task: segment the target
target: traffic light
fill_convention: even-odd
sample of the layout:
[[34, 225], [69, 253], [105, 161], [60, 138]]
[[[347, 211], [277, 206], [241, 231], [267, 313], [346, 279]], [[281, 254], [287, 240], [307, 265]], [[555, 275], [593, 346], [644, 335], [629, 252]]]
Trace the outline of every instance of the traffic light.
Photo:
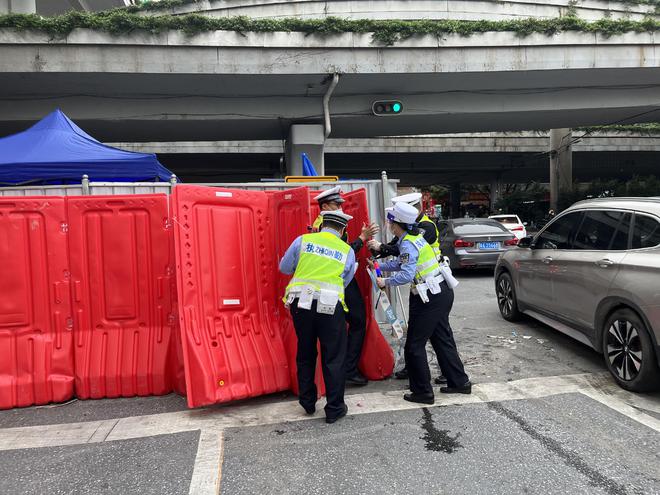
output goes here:
[[385, 101], [377, 101], [373, 102], [372, 106], [372, 110], [375, 116], [391, 116], [398, 115], [403, 113], [403, 105], [401, 101], [395, 100], [387, 100]]

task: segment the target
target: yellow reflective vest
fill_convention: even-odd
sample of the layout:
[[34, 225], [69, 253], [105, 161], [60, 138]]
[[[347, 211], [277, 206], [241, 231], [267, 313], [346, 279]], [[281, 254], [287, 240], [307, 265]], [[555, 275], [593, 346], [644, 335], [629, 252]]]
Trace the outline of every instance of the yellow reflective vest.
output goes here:
[[294, 274], [286, 289], [284, 301], [288, 299], [289, 293], [305, 286], [312, 286], [318, 293], [322, 289], [331, 290], [339, 295], [339, 300], [346, 311], [348, 311], [344, 297], [344, 282], [342, 276], [347, 263], [350, 246], [333, 234], [328, 232], [319, 232], [303, 235], [298, 263]]

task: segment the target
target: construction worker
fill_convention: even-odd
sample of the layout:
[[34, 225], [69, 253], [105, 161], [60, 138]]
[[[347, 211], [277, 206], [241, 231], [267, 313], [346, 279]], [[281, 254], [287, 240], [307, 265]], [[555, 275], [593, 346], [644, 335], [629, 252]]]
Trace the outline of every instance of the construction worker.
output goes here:
[[299, 391], [299, 402], [308, 415], [314, 414], [317, 397], [317, 389], [314, 381], [317, 355], [317, 341], [320, 342], [322, 370], [326, 388], [327, 405], [325, 406], [326, 422], [333, 423], [346, 414], [348, 409], [344, 401], [346, 344], [347, 338], [345, 316], [346, 307], [344, 291], [353, 278], [356, 268], [354, 251], [341, 238], [351, 217], [340, 210], [322, 212], [321, 232], [301, 235], [290, 245], [280, 263], [280, 271], [285, 274], [294, 274], [286, 289], [284, 300], [291, 313], [298, 341], [296, 362]]
[[399, 255], [396, 260], [386, 261], [380, 264], [381, 271], [394, 273], [388, 278], [377, 277], [377, 282], [380, 288], [412, 284], [409, 308], [408, 334], [404, 350], [406, 363], [408, 368], [410, 392], [404, 395], [405, 400], [419, 403], [434, 404], [434, 396], [426, 354], [426, 344], [433, 335], [439, 344], [437, 351], [439, 360], [447, 377], [448, 386], [440, 388], [442, 393], [471, 393], [471, 384], [464, 370], [463, 364], [458, 353], [449, 322], [449, 314], [453, 305], [454, 293], [445, 280], [439, 263], [430, 245], [426, 242], [417, 225], [418, 211], [411, 205], [401, 202], [388, 209], [387, 216], [390, 230], [398, 239]]
[[[348, 310], [346, 317], [348, 325], [348, 336], [346, 356], [346, 385], [363, 386], [368, 384], [368, 380], [359, 372], [358, 365], [366, 332], [366, 312], [363, 297], [356, 279], [354, 278], [345, 289], [345, 299]], [[339, 210], [345, 201], [341, 196], [341, 186], [336, 186], [321, 193], [314, 198], [318, 202], [321, 212]], [[349, 244], [356, 256], [367, 241], [379, 232], [379, 227], [376, 223], [369, 226], [363, 225], [360, 236], [354, 241]], [[319, 214], [312, 227], [317, 232], [323, 218]], [[348, 244], [348, 237], [345, 232], [341, 239]]]
[[[392, 198], [392, 205], [401, 202], [406, 203], [416, 208], [418, 212], [416, 220], [418, 228], [422, 231], [424, 238], [431, 247], [438, 260], [442, 257], [439, 242], [439, 232], [436, 225], [426, 214], [421, 211], [421, 193], [410, 193], [408, 194], [399, 196]], [[375, 240], [368, 241], [368, 248], [380, 258], [392, 256], [399, 256], [399, 239], [396, 237], [387, 244], [383, 244]], [[395, 372], [396, 379], [408, 379], [408, 374], [407, 367], [405, 366], [400, 370]], [[447, 383], [441, 364], [439, 363], [441, 374], [435, 378], [435, 384], [443, 384]], [[431, 338], [431, 343], [435, 353], [439, 356], [438, 351], [436, 348], [439, 344], [435, 338]]]

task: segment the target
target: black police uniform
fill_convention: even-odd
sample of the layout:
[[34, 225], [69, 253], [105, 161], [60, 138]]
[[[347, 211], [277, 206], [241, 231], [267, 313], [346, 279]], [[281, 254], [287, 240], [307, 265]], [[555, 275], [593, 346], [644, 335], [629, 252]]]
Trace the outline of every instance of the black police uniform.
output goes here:
[[[345, 369], [347, 378], [353, 377], [359, 374], [358, 365], [366, 333], [366, 311], [364, 301], [359, 286], [355, 277], [351, 281], [345, 289], [345, 301], [349, 311], [346, 315], [346, 321], [348, 324], [348, 338], [346, 350], [346, 364]], [[363, 241], [358, 237], [355, 241], [349, 244], [356, 256], [363, 247]], [[341, 240], [347, 241], [348, 237], [345, 233]]]
[[453, 305], [454, 297], [454, 291], [443, 281], [441, 285], [441, 292], [437, 294], [427, 293], [430, 302], [424, 303], [419, 296], [411, 293], [409, 308], [410, 313], [407, 339], [404, 348], [405, 361], [409, 372], [409, 379], [411, 393], [427, 396], [434, 394], [430, 381], [431, 378], [426, 353], [426, 341], [436, 342], [437, 347], [434, 345], [438, 360], [442, 365], [442, 370], [447, 380], [448, 386], [454, 388], [464, 387], [469, 381], [458, 352], [449, 321], [449, 315]]
[[[437, 238], [437, 232], [436, 225], [431, 221], [420, 221], [423, 216], [421, 212], [417, 218], [418, 223], [418, 227], [422, 232], [424, 238], [429, 245], [435, 244]], [[399, 256], [398, 238], [396, 236], [393, 240], [386, 244], [382, 244], [377, 257], [382, 258], [393, 256]], [[442, 375], [446, 377], [445, 371], [440, 357], [443, 352], [441, 348], [443, 342], [438, 335], [432, 334], [429, 338], [433, 349], [438, 359], [438, 364]], [[407, 359], [406, 364], [403, 370], [399, 372], [404, 379], [407, 368]]]

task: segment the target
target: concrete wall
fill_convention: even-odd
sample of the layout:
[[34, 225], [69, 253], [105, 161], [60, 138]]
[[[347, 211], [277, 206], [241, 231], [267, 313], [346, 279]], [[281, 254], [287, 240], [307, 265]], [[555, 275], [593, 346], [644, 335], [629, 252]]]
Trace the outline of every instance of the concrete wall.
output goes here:
[[[494, 20], [532, 18], [553, 18], [562, 16], [567, 14], [571, 0], [388, 0], [334, 0], [328, 1], [312, 0], [283, 1], [279, 0], [207, 0], [164, 11], [177, 14], [200, 12], [212, 16], [233, 16], [242, 15], [257, 18], [282, 18], [287, 17], [312, 18], [322, 18], [332, 16], [353, 19], [431, 19]], [[609, 16], [614, 19], [625, 18], [640, 20], [646, 16], [654, 14], [654, 7], [649, 5], [634, 5], [608, 0], [579, 0], [575, 7], [579, 17], [589, 20], [596, 20]], [[153, 15], [159, 11], [150, 11], [144, 15]]]

